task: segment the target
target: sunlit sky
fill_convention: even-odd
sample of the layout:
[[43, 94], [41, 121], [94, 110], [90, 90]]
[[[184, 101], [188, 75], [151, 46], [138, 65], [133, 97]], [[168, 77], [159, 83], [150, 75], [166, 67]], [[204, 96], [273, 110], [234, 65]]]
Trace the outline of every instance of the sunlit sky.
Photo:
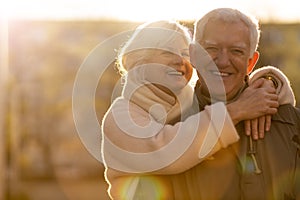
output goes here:
[[285, 21], [300, 22], [300, 6], [297, 6], [294, 0], [6, 0], [0, 5], [0, 17], [10, 19], [96, 19], [103, 18], [110, 19], [110, 18], [123, 20], [142, 21], [161, 19], [174, 19], [193, 20], [200, 17], [205, 13], [210, 10], [217, 7], [234, 7], [255, 15], [258, 19], [266, 21]]

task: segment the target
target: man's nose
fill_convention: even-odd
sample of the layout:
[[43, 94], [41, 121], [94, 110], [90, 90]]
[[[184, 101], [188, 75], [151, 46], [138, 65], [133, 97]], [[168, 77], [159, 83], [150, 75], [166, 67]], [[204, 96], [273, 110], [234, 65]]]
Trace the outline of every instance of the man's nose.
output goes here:
[[228, 51], [226, 50], [220, 50], [217, 54], [214, 60], [214, 61], [219, 68], [222, 68], [228, 66], [230, 63], [230, 59], [228, 53]]

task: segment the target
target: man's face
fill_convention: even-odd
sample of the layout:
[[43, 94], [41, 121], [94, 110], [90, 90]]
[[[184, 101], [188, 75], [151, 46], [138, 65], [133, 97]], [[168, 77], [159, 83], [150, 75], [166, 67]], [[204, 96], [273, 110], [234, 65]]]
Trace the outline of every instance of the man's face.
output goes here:
[[[220, 84], [218, 80], [222, 80], [225, 88], [226, 97], [227, 101], [233, 99], [244, 85], [248, 67], [254, 67], [253, 62], [251, 62], [252, 54], [250, 57], [250, 33], [246, 25], [242, 21], [233, 23], [226, 23], [221, 20], [211, 20], [206, 25], [203, 37], [200, 41], [198, 41], [211, 57], [217, 67], [217, 70], [210, 66], [212, 65], [200, 66], [206, 68], [200, 72], [200, 79], [204, 84], [203, 78], [210, 80], [209, 84], [211, 83], [216, 85], [210, 86], [209, 92], [212, 92], [215, 97], [218, 97], [222, 91], [216, 84]], [[207, 87], [204, 87], [204, 93], [207, 93]], [[254, 63], [256, 63], [256, 59]]]

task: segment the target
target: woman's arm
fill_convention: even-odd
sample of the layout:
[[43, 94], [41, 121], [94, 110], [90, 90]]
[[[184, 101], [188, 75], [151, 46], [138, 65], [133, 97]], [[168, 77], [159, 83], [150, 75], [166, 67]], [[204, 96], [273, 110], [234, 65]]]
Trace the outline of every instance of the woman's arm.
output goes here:
[[275, 90], [265, 79], [260, 79], [252, 84], [244, 90], [237, 100], [229, 104], [227, 104], [227, 108], [230, 115], [234, 124], [236, 124], [241, 121], [252, 119], [268, 114], [275, 114], [277, 111], [277, 107], [279, 106], [277, 101], [278, 95], [275, 94]]
[[174, 125], [164, 125], [154, 122], [146, 113], [134, 106], [130, 109], [130, 113], [125, 108], [122, 101], [119, 105], [114, 104], [116, 111], [114, 116], [112, 111], [108, 112], [104, 119], [102, 128], [104, 141], [103, 146], [103, 154], [106, 166], [121, 171], [131, 173], [177, 174], [184, 171], [196, 165], [220, 149], [225, 147], [237, 141], [239, 137], [224, 104], [222, 103], [217, 103], [211, 106], [207, 106], [204, 111], [189, 117], [183, 122], [179, 122]]
[[257, 80], [261, 78], [264, 78], [269, 80], [273, 82], [275, 89], [276, 87], [276, 93], [278, 96], [279, 105], [288, 104], [295, 106], [296, 102], [295, 98], [294, 93], [291, 87], [290, 82], [286, 75], [279, 69], [273, 66], [265, 66], [253, 71], [250, 75], [249, 84], [251, 85], [252, 84]]
[[[251, 73], [249, 79], [249, 83], [250, 87], [256, 86], [257, 88], [257, 83], [262, 82], [261, 78], [265, 81], [258, 88], [262, 88], [266, 91], [265, 96], [261, 96], [260, 100], [264, 102], [267, 98], [267, 93], [273, 94], [273, 93], [277, 94], [278, 98], [278, 105], [289, 104], [295, 105], [296, 101], [295, 102], [295, 97], [289, 81], [285, 74], [277, 68], [270, 66], [265, 66], [256, 70]], [[265, 131], [269, 131], [271, 124], [271, 115], [276, 113], [270, 113], [269, 114], [267, 110], [258, 117], [251, 119], [247, 119], [243, 117], [242, 118], [245, 124], [245, 129], [246, 135], [252, 135], [253, 139], [263, 138]], [[236, 120], [234, 115], [232, 115], [234, 121]], [[233, 106], [230, 108], [234, 110], [235, 106]], [[228, 111], [232, 114], [232, 113], [236, 111]], [[241, 120], [240, 116], [237, 120]]]

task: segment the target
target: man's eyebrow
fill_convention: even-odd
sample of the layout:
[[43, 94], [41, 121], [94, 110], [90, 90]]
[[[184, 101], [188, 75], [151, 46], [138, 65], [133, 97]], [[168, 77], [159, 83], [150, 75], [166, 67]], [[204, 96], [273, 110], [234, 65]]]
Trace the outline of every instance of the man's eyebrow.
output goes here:
[[[245, 43], [241, 42], [233, 44], [229, 47], [234, 48], [236, 48], [247, 49], [247, 45]], [[202, 43], [206, 45], [218, 45], [216, 42], [208, 40], [203, 40]]]
[[247, 49], [247, 45], [244, 43], [238, 43], [231, 46], [234, 48], [246, 49], [245, 50]]
[[201, 41], [203, 42], [199, 42], [202, 43], [212, 45], [217, 45], [217, 43], [212, 41], [206, 40]]

